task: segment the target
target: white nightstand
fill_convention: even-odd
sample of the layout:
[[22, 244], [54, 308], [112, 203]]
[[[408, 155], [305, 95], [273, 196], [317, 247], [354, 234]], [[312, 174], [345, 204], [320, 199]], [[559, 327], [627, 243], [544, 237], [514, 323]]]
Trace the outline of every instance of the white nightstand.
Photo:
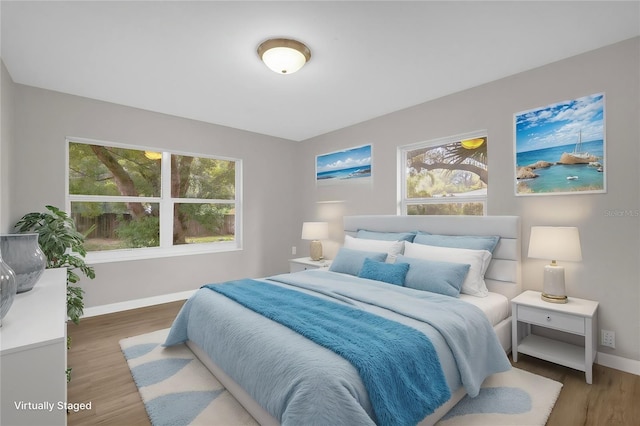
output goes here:
[[331, 261], [326, 259], [315, 261], [308, 257], [302, 257], [304, 258], [291, 259], [289, 260], [291, 273], [302, 271], [310, 269], [318, 269], [329, 268]]
[[[512, 299], [512, 351], [513, 361], [517, 363], [518, 353], [522, 353], [585, 372], [587, 383], [592, 384], [592, 366], [596, 355], [597, 335], [597, 302], [570, 297], [567, 304], [556, 304], [543, 301], [540, 297], [542, 293], [534, 291], [526, 291]], [[531, 334], [531, 325], [558, 330], [568, 333], [584, 336], [584, 346], [579, 346], [541, 336]]]

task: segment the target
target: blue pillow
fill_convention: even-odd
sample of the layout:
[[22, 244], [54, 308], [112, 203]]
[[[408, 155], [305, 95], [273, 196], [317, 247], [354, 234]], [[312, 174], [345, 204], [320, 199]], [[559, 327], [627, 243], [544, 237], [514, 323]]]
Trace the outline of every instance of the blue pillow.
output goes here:
[[333, 260], [329, 269], [330, 271], [349, 274], [356, 276], [358, 275], [363, 265], [366, 258], [370, 258], [379, 261], [384, 262], [388, 253], [372, 252], [356, 250], [341, 247], [336, 256]]
[[409, 263], [410, 267], [405, 279], [405, 287], [442, 294], [454, 297], [458, 297], [463, 283], [470, 268], [468, 264], [410, 258], [399, 254], [395, 262]]
[[477, 250], [486, 250], [492, 253], [494, 250], [499, 240], [500, 236], [469, 236], [447, 235], [429, 234], [431, 233], [418, 232], [413, 242], [419, 244], [453, 248], [459, 248]]
[[358, 275], [360, 277], [385, 282], [391, 284], [402, 286], [404, 284], [406, 275], [410, 268], [409, 263], [399, 263], [397, 262], [392, 264], [376, 261], [369, 258], [366, 258], [362, 267]]
[[371, 231], [360, 229], [356, 233], [356, 238], [377, 240], [394, 241], [403, 241], [401, 240], [412, 242], [416, 234], [415, 232], [385, 232]]

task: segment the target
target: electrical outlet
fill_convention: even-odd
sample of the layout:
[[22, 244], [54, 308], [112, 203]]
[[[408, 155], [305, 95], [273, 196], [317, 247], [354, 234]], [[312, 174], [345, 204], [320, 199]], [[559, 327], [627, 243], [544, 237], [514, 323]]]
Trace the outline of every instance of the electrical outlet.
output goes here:
[[297, 253], [297, 248], [296, 246], [292, 246], [291, 254], [294, 255], [298, 254]]
[[615, 349], [615, 332], [613, 331], [605, 330], [601, 330], [601, 342], [602, 346], [610, 347]]

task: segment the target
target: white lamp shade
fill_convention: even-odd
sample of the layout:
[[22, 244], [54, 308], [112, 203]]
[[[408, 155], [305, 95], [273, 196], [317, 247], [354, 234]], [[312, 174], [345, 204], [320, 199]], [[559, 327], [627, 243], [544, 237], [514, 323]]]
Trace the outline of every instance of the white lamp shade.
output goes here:
[[572, 227], [532, 226], [531, 229], [528, 257], [533, 258], [551, 260], [578, 261], [582, 260], [581, 248], [578, 228]]
[[302, 234], [301, 238], [304, 240], [315, 240], [328, 239], [328, 222], [304, 222], [302, 229]]

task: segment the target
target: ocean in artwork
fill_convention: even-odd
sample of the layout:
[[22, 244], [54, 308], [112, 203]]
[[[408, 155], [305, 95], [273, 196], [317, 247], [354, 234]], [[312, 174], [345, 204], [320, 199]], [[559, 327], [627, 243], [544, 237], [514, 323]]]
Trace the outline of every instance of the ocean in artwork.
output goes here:
[[367, 177], [371, 176], [371, 166], [367, 165], [367, 166], [354, 167], [345, 169], [325, 171], [326, 172], [317, 172], [317, 180], [340, 179], [349, 179], [354, 178]]
[[371, 158], [372, 146], [370, 145], [361, 146], [317, 156], [316, 161], [316, 182], [329, 183], [358, 180], [359, 181], [370, 181], [370, 179], [357, 179], [360, 178], [370, 178], [372, 174]]
[[[552, 167], [535, 169], [534, 172], [540, 176], [530, 179], [522, 179], [518, 181], [518, 193], [544, 193], [586, 191], [604, 191], [604, 172], [596, 167], [585, 164], [564, 165], [556, 164], [564, 152], [572, 153], [575, 144], [574, 144], [516, 153], [516, 167], [522, 167], [534, 164], [539, 161], [544, 161], [552, 163]], [[599, 162], [604, 166], [604, 140], [594, 140], [582, 143], [582, 151], [597, 157]]]

